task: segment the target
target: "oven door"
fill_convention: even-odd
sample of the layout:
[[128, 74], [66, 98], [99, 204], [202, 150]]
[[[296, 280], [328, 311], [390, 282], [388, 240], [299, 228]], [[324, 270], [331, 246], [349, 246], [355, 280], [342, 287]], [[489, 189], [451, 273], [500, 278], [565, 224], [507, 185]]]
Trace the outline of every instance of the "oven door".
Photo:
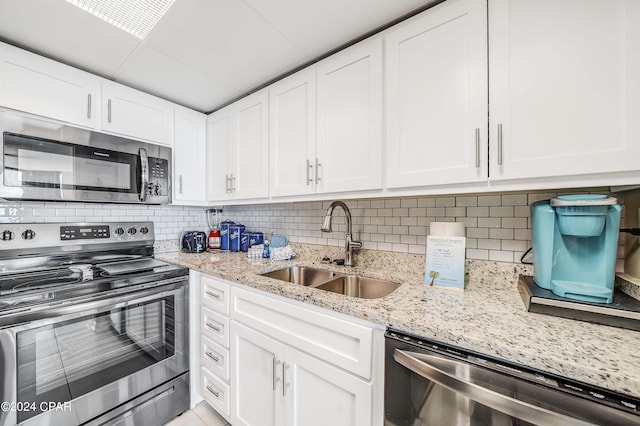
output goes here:
[[0, 412], [0, 424], [23, 423], [29, 425], [82, 424], [188, 371], [187, 317], [186, 308], [186, 277], [180, 283], [119, 296], [107, 300], [51, 309], [46, 318], [0, 331], [0, 343], [2, 347], [0, 358], [4, 372], [3, 394], [0, 400], [10, 402], [9, 410]]

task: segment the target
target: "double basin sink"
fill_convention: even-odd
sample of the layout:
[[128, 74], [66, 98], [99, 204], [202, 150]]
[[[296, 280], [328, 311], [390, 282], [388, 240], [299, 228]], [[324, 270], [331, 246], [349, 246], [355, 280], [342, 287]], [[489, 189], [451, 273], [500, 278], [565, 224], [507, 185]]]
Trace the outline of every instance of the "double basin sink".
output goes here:
[[374, 299], [386, 296], [398, 288], [400, 284], [389, 281], [339, 273], [333, 271], [301, 266], [293, 266], [280, 269], [259, 274], [259, 275], [279, 280], [314, 288], [354, 297], [369, 299]]

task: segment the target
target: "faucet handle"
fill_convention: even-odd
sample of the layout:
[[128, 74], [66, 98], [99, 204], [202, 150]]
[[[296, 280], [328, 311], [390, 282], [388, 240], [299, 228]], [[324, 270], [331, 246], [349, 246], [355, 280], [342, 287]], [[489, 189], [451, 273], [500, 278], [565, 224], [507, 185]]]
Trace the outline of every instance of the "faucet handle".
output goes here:
[[351, 240], [349, 244], [354, 249], [358, 249], [362, 248], [363, 245], [361, 241], [355, 241]]

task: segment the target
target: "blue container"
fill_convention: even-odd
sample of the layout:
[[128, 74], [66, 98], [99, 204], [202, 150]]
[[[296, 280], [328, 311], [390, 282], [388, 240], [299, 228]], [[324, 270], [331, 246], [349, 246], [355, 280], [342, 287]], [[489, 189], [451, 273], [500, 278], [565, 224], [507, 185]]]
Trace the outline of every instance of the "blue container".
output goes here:
[[250, 245], [250, 235], [253, 233], [249, 232], [246, 231], [241, 233], [240, 238], [240, 251], [244, 252], [248, 252], [248, 249]]
[[229, 231], [230, 251], [235, 252], [240, 252], [240, 243], [241, 235], [245, 230], [245, 226], [240, 224], [230, 225]]
[[236, 223], [232, 221], [223, 221], [220, 225], [220, 250], [230, 250], [230, 238], [229, 240], [230, 227]]
[[257, 245], [263, 244], [264, 240], [264, 236], [262, 232], [251, 232], [249, 238], [250, 238], [249, 243], [249, 247], [251, 247]]

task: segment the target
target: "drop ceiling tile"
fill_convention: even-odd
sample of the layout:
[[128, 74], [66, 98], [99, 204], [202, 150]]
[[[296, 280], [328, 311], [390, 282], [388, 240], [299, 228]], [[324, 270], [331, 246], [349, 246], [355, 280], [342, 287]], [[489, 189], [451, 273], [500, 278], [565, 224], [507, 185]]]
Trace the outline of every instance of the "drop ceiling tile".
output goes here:
[[249, 90], [309, 60], [307, 56], [244, 3], [240, 1], [214, 0], [191, 0], [176, 3], [148, 38], [148, 45], [172, 58], [221, 81]]
[[116, 80], [121, 83], [147, 92], [201, 112], [209, 112], [230, 99], [240, 96], [244, 89], [240, 86], [233, 86], [190, 66], [184, 62], [173, 59], [151, 47], [147, 46], [136, 53], [117, 74]]
[[0, 36], [3, 40], [67, 64], [110, 78], [139, 43], [138, 39], [122, 31], [62, 0], [0, 0]]
[[247, 4], [308, 56], [318, 57], [335, 48], [399, 17], [428, 4], [434, 3], [434, 0], [404, 0], [400, 1], [380, 0], [307, 0], [303, 1], [295, 0], [242, 0]]

